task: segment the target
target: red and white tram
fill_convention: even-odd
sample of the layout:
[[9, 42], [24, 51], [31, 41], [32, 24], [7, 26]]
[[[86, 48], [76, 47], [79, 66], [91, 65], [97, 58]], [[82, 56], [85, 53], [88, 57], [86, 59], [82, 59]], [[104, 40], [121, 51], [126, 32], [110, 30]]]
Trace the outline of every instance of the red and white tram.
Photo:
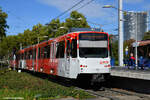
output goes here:
[[[18, 62], [16, 67], [20, 69], [25, 69], [48, 74], [55, 75], [59, 76], [73, 79], [77, 79], [78, 76], [83, 75], [96, 75], [97, 78], [97, 75], [106, 75], [110, 73], [110, 67], [109, 44], [109, 37], [108, 33], [103, 32], [91, 31], [80, 31], [78, 32], [72, 32], [56, 38], [31, 46], [18, 51], [17, 54], [17, 62]], [[13, 63], [11, 67], [15, 67], [13, 65]]]

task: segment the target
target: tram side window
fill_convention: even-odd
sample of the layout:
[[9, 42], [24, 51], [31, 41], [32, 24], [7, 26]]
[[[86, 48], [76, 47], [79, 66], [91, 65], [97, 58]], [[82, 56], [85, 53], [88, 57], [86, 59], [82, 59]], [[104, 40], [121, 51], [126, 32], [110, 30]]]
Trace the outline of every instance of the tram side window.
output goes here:
[[18, 56], [17, 59], [20, 60], [20, 55], [20, 54], [16, 56]]
[[29, 51], [27, 51], [27, 59], [29, 59]]
[[72, 58], [76, 58], [77, 56], [77, 40], [76, 39], [72, 39], [71, 48], [71, 54]]
[[34, 49], [33, 52], [33, 59], [36, 59], [36, 49]]
[[24, 53], [24, 58], [27, 59], [27, 52]]
[[22, 61], [24, 58], [22, 53], [21, 56]]
[[44, 47], [42, 47], [41, 50], [41, 54], [40, 58], [44, 58]]
[[19, 60], [22, 60], [22, 54], [17, 55], [19, 56]]
[[28, 53], [27, 51], [25, 55], [27, 61], [28, 58]]
[[28, 52], [26, 50], [26, 52], [25, 56], [27, 61], [28, 58]]
[[29, 52], [29, 59], [32, 59], [33, 56], [32, 51], [31, 49]]
[[21, 59], [21, 54], [17, 55], [20, 57], [17, 59], [21, 60], [22, 58]]
[[40, 59], [40, 52], [41, 48], [38, 48], [38, 59]]
[[14, 60], [13, 57], [13, 55], [11, 55], [10, 59], [13, 60]]
[[53, 42], [51, 48], [52, 48], [51, 53], [51, 57], [54, 58], [55, 58], [56, 55], [55, 52], [56, 54], [55, 49], [55, 44]]
[[20, 54], [20, 60], [23, 60], [23, 56], [24, 55]]
[[50, 58], [50, 52], [51, 48], [49, 44], [47, 47], [47, 58]]
[[48, 45], [44, 47], [44, 58], [50, 58], [50, 45]]
[[27, 50], [26, 55], [26, 59], [29, 59], [29, 52]]
[[56, 58], [64, 58], [64, 54], [65, 46], [65, 41], [61, 41], [63, 42], [59, 42], [57, 46]]
[[19, 60], [19, 56], [21, 55], [16, 55], [16, 59]]
[[67, 59], [70, 55], [70, 50], [71, 52], [70, 47], [70, 41], [68, 39], [67, 44], [67, 49], [66, 51], [67, 55]]
[[24, 58], [26, 61], [26, 52], [24, 52]]

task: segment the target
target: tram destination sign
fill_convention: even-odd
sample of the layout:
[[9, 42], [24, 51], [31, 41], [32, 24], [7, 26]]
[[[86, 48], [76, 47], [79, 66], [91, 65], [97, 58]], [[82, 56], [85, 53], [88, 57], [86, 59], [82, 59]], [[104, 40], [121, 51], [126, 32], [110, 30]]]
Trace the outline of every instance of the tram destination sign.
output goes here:
[[94, 41], [107, 40], [108, 38], [107, 34], [93, 33], [82, 33], [84, 34], [79, 34], [79, 40], [89, 40]]

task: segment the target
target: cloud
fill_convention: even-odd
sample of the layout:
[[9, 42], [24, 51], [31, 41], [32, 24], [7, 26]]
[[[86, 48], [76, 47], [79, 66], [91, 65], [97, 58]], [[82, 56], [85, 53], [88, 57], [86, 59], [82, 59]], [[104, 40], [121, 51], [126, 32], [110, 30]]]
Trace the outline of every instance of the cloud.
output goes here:
[[[102, 6], [105, 4], [94, 2], [91, 3], [83, 8], [79, 10], [78, 11], [84, 14], [86, 17], [95, 18], [103, 17], [103, 18], [110, 15], [107, 11], [107, 9], [103, 9]], [[78, 0], [39, 0], [41, 3], [51, 6], [55, 7], [62, 12], [66, 10], [71, 7], [78, 2], [80, 1]], [[91, 0], [86, 0], [79, 5], [72, 10], [75, 10], [83, 5], [84, 5]]]
[[145, 4], [145, 6], [143, 8], [148, 11], [149, 11], [150, 7], [150, 4]]
[[67, 10], [66, 9], [71, 7], [72, 5], [76, 3], [76, 0], [39, 0], [41, 3], [51, 6], [55, 7], [61, 11]]
[[145, 0], [124, 0], [125, 3], [135, 4], [143, 2]]

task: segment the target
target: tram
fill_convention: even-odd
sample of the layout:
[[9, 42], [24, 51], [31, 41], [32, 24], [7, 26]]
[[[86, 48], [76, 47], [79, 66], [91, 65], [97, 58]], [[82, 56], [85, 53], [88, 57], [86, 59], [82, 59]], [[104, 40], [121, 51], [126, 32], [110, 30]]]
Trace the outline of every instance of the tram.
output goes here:
[[[80, 31], [82, 30], [78, 31], [70, 32], [62, 36], [45, 41], [35, 45], [30, 46], [20, 50], [16, 53], [17, 59], [15, 59], [17, 62], [15, 67], [19, 69], [24, 69], [37, 72], [45, 73], [47, 74], [59, 76], [72, 79], [76, 79], [80, 76], [83, 76], [88, 79], [89, 75], [92, 79], [92, 80], [96, 80], [100, 81], [105, 79], [105, 76], [108, 76], [110, 72], [110, 66], [111, 68], [110, 61], [110, 54], [109, 41], [109, 37], [108, 33], [92, 30]], [[12, 65], [11, 63], [11, 67], [14, 67], [13, 63]]]

